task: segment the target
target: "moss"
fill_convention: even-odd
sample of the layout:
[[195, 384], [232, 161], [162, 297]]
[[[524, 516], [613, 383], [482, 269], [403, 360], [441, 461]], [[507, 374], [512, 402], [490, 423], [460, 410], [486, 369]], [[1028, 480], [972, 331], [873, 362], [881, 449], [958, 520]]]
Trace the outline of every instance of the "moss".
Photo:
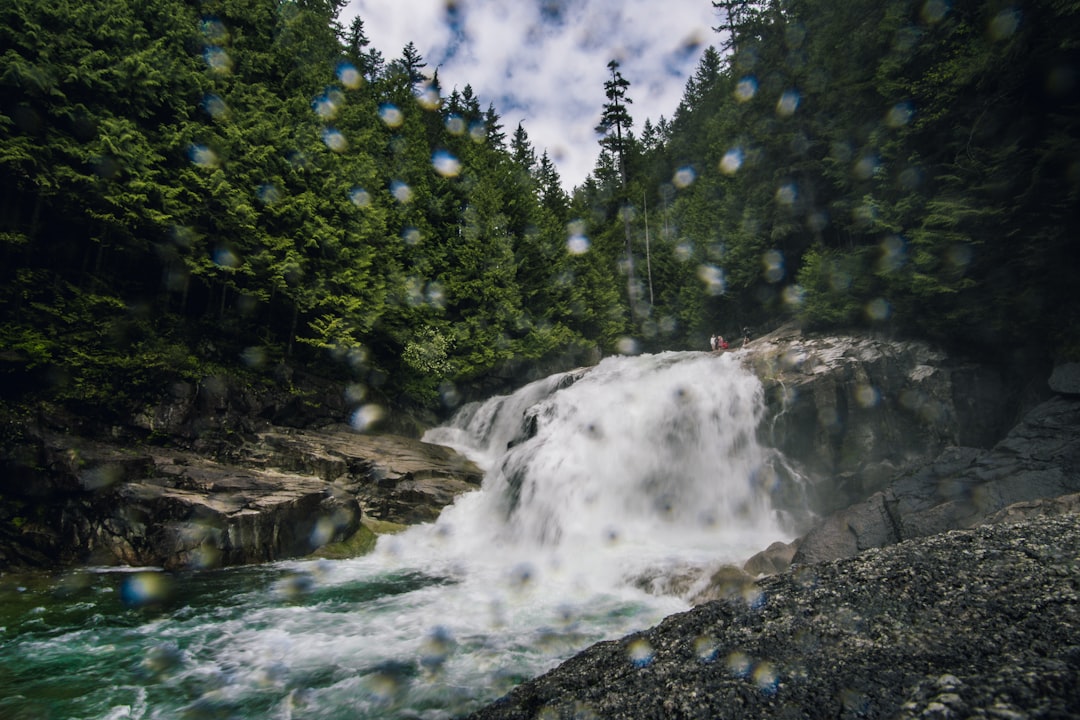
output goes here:
[[369, 553], [374, 547], [378, 536], [363, 524], [356, 533], [342, 541], [327, 544], [321, 547], [311, 554], [311, 557], [327, 559], [343, 559], [361, 556]]
[[359, 530], [348, 538], [342, 541], [325, 545], [312, 553], [311, 557], [327, 559], [343, 559], [365, 555], [371, 552], [374, 548], [379, 535], [397, 533], [408, 526], [363, 517]]
[[376, 535], [393, 534], [400, 532], [406, 529], [408, 525], [379, 520], [365, 516], [361, 521], [362, 525], [368, 528]]

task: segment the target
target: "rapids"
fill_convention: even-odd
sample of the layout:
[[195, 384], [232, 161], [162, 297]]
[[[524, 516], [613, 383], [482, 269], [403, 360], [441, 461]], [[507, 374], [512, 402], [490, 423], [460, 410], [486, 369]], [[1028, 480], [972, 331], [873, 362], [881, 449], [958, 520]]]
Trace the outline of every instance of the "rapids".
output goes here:
[[545, 378], [507, 396], [464, 407], [449, 425], [429, 431], [425, 440], [456, 447], [487, 471], [481, 490], [460, 497], [437, 521], [382, 538], [371, 555], [342, 561], [304, 560], [175, 576], [153, 569], [93, 569], [58, 577], [3, 578], [0, 584], [0, 716], [7, 718], [318, 718], [455, 717], [494, 699], [524, 679], [542, 673], [591, 643], [627, 634], [689, 607], [687, 586], [671, 595], [671, 575], [706, 577], [717, 564], [738, 563], [774, 541], [791, 539], [770, 501], [775, 454], [755, 439], [763, 411], [761, 384], [739, 364], [738, 354], [666, 353], [648, 356], [607, 358], [594, 368]]

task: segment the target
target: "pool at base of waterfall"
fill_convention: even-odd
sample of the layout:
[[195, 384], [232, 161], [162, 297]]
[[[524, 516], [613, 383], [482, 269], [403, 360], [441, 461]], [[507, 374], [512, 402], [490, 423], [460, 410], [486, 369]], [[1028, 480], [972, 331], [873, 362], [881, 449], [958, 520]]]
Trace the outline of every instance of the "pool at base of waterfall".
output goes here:
[[497, 599], [450, 575], [391, 569], [385, 555], [353, 561], [313, 561], [175, 575], [151, 569], [79, 571], [56, 578], [38, 574], [0, 578], [0, 715], [7, 720], [55, 718], [328, 718], [449, 717], [475, 709], [595, 641], [625, 633], [680, 608], [669, 601], [630, 594], [574, 599], [551, 605], [541, 586], [541, 573], [506, 578], [517, 587]]

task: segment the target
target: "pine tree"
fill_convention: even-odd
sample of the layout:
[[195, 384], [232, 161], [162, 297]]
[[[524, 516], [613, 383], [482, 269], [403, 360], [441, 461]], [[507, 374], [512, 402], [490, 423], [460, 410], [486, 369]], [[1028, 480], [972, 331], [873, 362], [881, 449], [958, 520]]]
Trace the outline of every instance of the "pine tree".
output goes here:
[[629, 216], [629, 199], [627, 195], [627, 143], [631, 139], [630, 130], [633, 121], [626, 106], [633, 102], [626, 94], [630, 84], [619, 72], [619, 63], [613, 59], [607, 66], [611, 73], [610, 79], [605, 82], [605, 94], [608, 100], [604, 106], [600, 123], [596, 126], [596, 132], [602, 135], [600, 142], [601, 146], [617, 158], [622, 195], [620, 200], [625, 209], [622, 213], [625, 239], [627, 270], [628, 301], [633, 321], [636, 292], [631, 230]]

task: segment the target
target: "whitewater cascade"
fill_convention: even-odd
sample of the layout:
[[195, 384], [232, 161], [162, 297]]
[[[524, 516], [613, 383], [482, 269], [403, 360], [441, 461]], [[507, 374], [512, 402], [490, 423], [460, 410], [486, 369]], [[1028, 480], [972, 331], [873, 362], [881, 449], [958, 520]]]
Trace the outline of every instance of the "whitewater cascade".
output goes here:
[[594, 368], [552, 376], [526, 386], [514, 394], [463, 408], [448, 426], [428, 431], [424, 440], [455, 447], [487, 471], [481, 491], [445, 510], [434, 531], [471, 557], [496, 547], [528, 563], [532, 559], [556, 564], [569, 571], [614, 582], [633, 576], [651, 564], [673, 561], [681, 564], [739, 562], [785, 533], [769, 502], [774, 452], [758, 445], [755, 434], [763, 413], [762, 386], [756, 377], [741, 367], [737, 354], [670, 353], [606, 359]]

